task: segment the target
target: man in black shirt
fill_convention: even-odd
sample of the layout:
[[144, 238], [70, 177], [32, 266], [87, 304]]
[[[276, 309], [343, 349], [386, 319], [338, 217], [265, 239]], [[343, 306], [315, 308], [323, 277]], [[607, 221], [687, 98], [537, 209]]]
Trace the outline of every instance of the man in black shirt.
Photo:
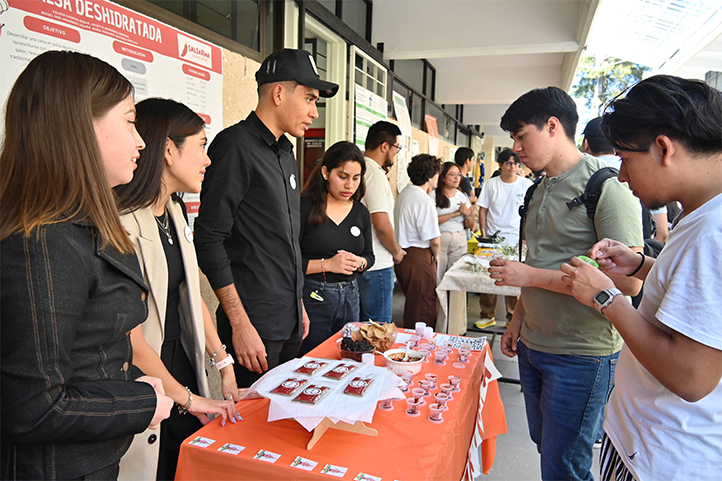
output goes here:
[[296, 356], [309, 325], [302, 301], [304, 275], [299, 244], [301, 179], [298, 174], [292, 144], [284, 134], [302, 137], [318, 114], [316, 102], [319, 97], [332, 97], [338, 91], [338, 85], [320, 80], [312, 56], [304, 50], [285, 49], [273, 53], [265, 59], [256, 75], [259, 99], [256, 109], [246, 119], [220, 132], [211, 144], [208, 152], [212, 162], [204, 178], [199, 214], [195, 222], [195, 243], [199, 265], [207, 277], [221, 304], [217, 312], [219, 336], [225, 345], [233, 345], [239, 362], [235, 365], [237, 382], [240, 387], [250, 386], [263, 372]]
[[470, 148], [464, 147], [460, 147], [455, 153], [454, 161], [459, 167], [461, 174], [462, 174], [459, 189], [463, 191], [469, 198], [471, 204], [475, 205], [477, 198], [467, 175], [472, 169], [474, 165], [475, 154]]

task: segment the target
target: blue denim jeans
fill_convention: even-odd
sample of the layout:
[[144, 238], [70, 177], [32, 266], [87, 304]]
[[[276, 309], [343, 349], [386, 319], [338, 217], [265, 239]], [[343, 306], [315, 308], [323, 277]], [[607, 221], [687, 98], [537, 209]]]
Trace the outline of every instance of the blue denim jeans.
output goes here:
[[[333, 334], [339, 331], [347, 322], [358, 322], [359, 316], [359, 292], [356, 280], [349, 282], [325, 283], [306, 278], [304, 282], [303, 295], [304, 305], [310, 321], [310, 327], [309, 334], [303, 342], [299, 355], [304, 355], [327, 339]], [[311, 298], [312, 291], [317, 293]]]
[[541, 456], [541, 472], [543, 480], [577, 480], [590, 481], [594, 479], [591, 470], [596, 432], [614, 382], [614, 372], [619, 352], [609, 356], [554, 355], [533, 350], [518, 342], [518, 351], [520, 380], [524, 395], [530, 437], [534, 441]]
[[394, 283], [394, 274], [393, 267], [372, 271], [364, 271], [357, 279], [360, 296], [361, 313], [360, 314], [360, 321], [365, 322], [371, 319], [379, 323], [387, 323], [392, 322], [392, 306]]

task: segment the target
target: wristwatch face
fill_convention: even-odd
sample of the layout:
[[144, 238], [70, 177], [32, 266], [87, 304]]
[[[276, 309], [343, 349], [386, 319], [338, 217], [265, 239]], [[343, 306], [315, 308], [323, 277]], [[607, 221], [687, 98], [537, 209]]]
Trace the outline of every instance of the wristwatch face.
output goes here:
[[595, 297], [595, 301], [600, 305], [602, 305], [609, 300], [611, 296], [608, 292], [604, 291], [602, 291]]

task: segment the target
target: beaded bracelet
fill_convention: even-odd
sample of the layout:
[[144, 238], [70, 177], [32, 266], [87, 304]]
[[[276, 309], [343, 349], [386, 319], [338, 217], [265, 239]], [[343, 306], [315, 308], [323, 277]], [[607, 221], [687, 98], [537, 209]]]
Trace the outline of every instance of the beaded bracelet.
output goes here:
[[222, 350], [226, 349], [226, 344], [221, 344], [223, 345], [220, 347], [214, 352], [210, 355], [211, 361], [212, 363], [213, 361], [221, 349]]
[[184, 386], [184, 387], [188, 393], [189, 397], [187, 402], [183, 405], [177, 404], [178, 412], [182, 415], [184, 415], [188, 413], [192, 406], [193, 395], [192, 394], [191, 390], [186, 386]]

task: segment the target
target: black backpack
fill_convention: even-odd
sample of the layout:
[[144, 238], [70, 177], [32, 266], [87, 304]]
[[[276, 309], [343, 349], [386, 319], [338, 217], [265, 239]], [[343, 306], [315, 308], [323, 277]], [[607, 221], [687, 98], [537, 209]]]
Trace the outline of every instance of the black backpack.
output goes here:
[[[595, 172], [589, 179], [586, 185], [584, 192], [577, 197], [566, 203], [569, 210], [581, 205], [586, 205], [587, 215], [593, 221], [595, 216], [597, 204], [601, 195], [603, 185], [609, 179], [618, 175], [618, 170], [612, 167], [603, 167]], [[655, 227], [653, 218], [649, 209], [640, 202], [642, 209], [643, 234], [644, 238], [644, 254], [656, 258], [664, 245], [664, 244], [651, 238], [654, 232]], [[540, 177], [528, 189], [525, 196], [523, 205], [519, 207], [520, 221], [519, 250], [519, 257], [521, 258], [523, 233], [526, 216], [531, 199], [536, 188], [544, 177]]]

